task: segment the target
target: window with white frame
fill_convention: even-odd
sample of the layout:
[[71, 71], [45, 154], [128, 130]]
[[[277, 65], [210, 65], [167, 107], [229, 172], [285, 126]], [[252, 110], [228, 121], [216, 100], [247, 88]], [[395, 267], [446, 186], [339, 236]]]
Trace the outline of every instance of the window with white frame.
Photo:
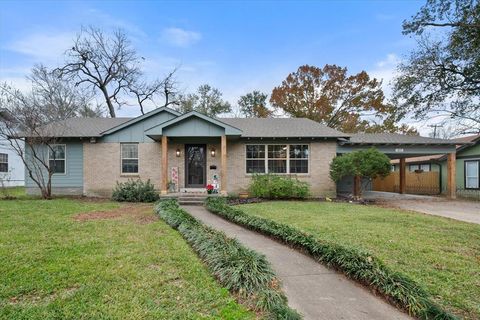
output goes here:
[[266, 166], [265, 165], [266, 158], [265, 149], [266, 145], [246, 145], [246, 173], [265, 173]]
[[66, 145], [62, 144], [57, 144], [53, 145], [50, 145], [49, 150], [49, 166], [53, 173], [56, 174], [65, 174], [66, 172]]
[[128, 174], [134, 173], [138, 173], [138, 144], [128, 144], [124, 143], [126, 144], [121, 144], [121, 173]]
[[255, 145], [246, 145], [246, 173], [271, 173], [282, 174], [289, 173], [294, 174], [309, 173], [309, 145], [297, 144], [288, 145], [286, 144], [257, 144]]
[[470, 161], [465, 161], [465, 188], [468, 189], [476, 189], [480, 188], [480, 177], [479, 179], [480, 171], [480, 160], [474, 160], [472, 161], [468, 160]]
[[288, 145], [268, 145], [268, 173], [287, 173], [287, 153]]
[[8, 154], [2, 153], [0, 153], [0, 172], [4, 173], [8, 172]]
[[290, 160], [289, 161], [289, 165], [290, 173], [308, 173], [308, 166], [309, 150], [308, 145], [290, 145], [289, 148], [290, 149], [289, 156]]

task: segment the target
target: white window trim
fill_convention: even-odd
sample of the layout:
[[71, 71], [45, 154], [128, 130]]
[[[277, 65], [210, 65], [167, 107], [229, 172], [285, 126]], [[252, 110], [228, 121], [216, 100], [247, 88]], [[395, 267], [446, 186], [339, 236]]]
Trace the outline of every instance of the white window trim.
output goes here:
[[[304, 143], [300, 142], [296, 143], [290, 143], [251, 143], [245, 144], [244, 151], [245, 160], [244, 161], [244, 172], [247, 176], [251, 176], [257, 174], [268, 174], [268, 160], [283, 160], [286, 158], [268, 158], [268, 145], [286, 145], [287, 147], [286, 161], [287, 161], [286, 167], [287, 169], [286, 173], [271, 173], [277, 175], [292, 175], [305, 176], [309, 176], [311, 171], [310, 169], [311, 163], [311, 143]], [[247, 173], [247, 160], [261, 160], [262, 158], [246, 158], [247, 150], [247, 146], [251, 146], [254, 145], [265, 145], [265, 159], [264, 157], [265, 165], [265, 173]], [[307, 173], [290, 173], [290, 145], [307, 145], [309, 154], [307, 158], [291, 158], [294, 160], [308, 160]]]
[[1, 163], [6, 163], [7, 165], [7, 171], [0, 171], [0, 173], [8, 173], [9, 171], [9, 154], [7, 153], [0, 153], [0, 155], [5, 155], [6, 157], [6, 162], [0, 162]]
[[[464, 185], [465, 189], [471, 190], [475, 190], [480, 189], [480, 159], [470, 159], [464, 161], [465, 178]], [[468, 176], [467, 171], [467, 163], [469, 162], [477, 162], [477, 176]], [[467, 178], [477, 177], [477, 187], [467, 187]]]
[[[268, 161], [271, 160], [277, 160], [286, 161], [286, 172], [274, 173], [272, 174], [278, 174], [282, 175], [289, 174], [290, 172], [289, 161], [289, 157], [290, 145], [288, 144], [278, 143], [280, 144], [267, 144], [266, 147], [266, 155], [265, 153], [266, 161], [266, 173], [269, 173], [268, 169], [269, 169], [268, 165]], [[284, 158], [269, 158], [268, 155], [268, 147], [273, 145], [286, 146], [286, 157]]]
[[[66, 175], [67, 173], [67, 145], [65, 144], [52, 144], [48, 150], [48, 164], [50, 167], [50, 160], [63, 160], [65, 163], [64, 168], [64, 172], [61, 172], [53, 173], [53, 175]], [[50, 159], [50, 148], [56, 147], [57, 146], [63, 146], [64, 148], [64, 153], [65, 155], [63, 159], [57, 159], [59, 158], [54, 159]]]
[[[120, 143], [121, 146], [120, 151], [120, 169], [121, 175], [126, 176], [138, 176], [139, 174], [140, 169], [139, 162], [139, 144], [137, 143]], [[126, 145], [136, 145], [137, 147], [137, 158], [124, 158], [123, 155], [123, 146]], [[136, 172], [124, 172], [123, 169], [123, 160], [137, 160], [138, 171]]]

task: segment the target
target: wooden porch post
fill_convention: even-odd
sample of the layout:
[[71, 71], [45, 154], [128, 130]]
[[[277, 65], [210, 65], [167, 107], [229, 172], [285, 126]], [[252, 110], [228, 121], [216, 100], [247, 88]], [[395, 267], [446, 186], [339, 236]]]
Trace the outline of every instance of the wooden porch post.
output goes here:
[[447, 197], [451, 199], [455, 199], [456, 197], [456, 154], [454, 151], [453, 153], [449, 153], [447, 156]]
[[221, 194], [226, 195], [227, 193], [227, 140], [225, 135], [222, 135], [221, 138], [221, 173], [220, 171], [221, 177], [221, 184], [220, 188], [221, 190]]
[[360, 198], [361, 192], [361, 176], [357, 175], [355, 175], [354, 178], [354, 188], [353, 186], [354, 191], [353, 194], [355, 199], [356, 199]]
[[405, 158], [401, 158], [400, 161], [400, 169], [399, 174], [400, 180], [399, 193], [401, 194], [405, 194], [406, 192], [406, 162]]
[[167, 136], [163, 135], [162, 136], [161, 140], [162, 156], [162, 168], [161, 173], [162, 171], [161, 188], [161, 194], [167, 194], [168, 190], [167, 186], [168, 184], [168, 141]]

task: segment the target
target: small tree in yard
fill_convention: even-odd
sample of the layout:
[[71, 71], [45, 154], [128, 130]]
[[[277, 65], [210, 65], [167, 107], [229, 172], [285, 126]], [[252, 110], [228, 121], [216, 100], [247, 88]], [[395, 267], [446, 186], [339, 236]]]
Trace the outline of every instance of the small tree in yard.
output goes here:
[[[67, 118], [74, 117], [81, 114], [87, 110], [91, 110], [86, 98], [78, 91], [62, 79], [48, 72], [42, 67], [36, 67], [31, 74], [32, 86], [31, 91], [23, 92], [5, 83], [0, 84], [0, 136], [19, 157], [25, 166], [26, 174], [38, 187], [43, 198], [47, 199], [51, 198], [52, 176], [56, 171], [63, 171], [65, 163], [64, 151], [58, 145], [60, 138], [66, 129], [65, 122]], [[55, 126], [49, 126], [50, 122], [55, 122]]]
[[361, 178], [365, 177], [373, 179], [379, 176], [384, 177], [390, 173], [390, 159], [384, 154], [374, 148], [366, 150], [357, 151], [334, 158], [330, 166], [330, 176], [334, 181], [338, 181], [344, 177], [349, 176], [354, 176], [354, 198], [361, 198]]

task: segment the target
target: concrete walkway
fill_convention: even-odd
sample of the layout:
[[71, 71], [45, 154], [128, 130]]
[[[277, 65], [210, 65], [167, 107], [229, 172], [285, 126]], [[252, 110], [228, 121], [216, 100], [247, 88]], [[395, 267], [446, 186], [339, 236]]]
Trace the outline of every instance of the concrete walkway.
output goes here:
[[298, 311], [307, 319], [324, 319], [328, 320], [345, 319], [353, 320], [368, 319], [411, 319], [409, 316], [389, 304], [382, 299], [375, 296], [366, 289], [336, 272], [325, 267], [311, 258], [297, 251], [257, 233], [246, 229], [223, 219], [209, 212], [203, 206], [184, 206], [183, 208], [196, 218], [215, 229], [225, 232], [228, 236], [236, 238], [243, 244], [252, 249], [265, 255], [283, 284], [283, 289], [287, 296], [290, 306]]
[[471, 223], [480, 224], [480, 201], [456, 200], [450, 200], [445, 198], [439, 197], [415, 195], [402, 195], [394, 193], [371, 191], [365, 193], [365, 198], [376, 200], [379, 204], [391, 207], [433, 215], [440, 216]]

